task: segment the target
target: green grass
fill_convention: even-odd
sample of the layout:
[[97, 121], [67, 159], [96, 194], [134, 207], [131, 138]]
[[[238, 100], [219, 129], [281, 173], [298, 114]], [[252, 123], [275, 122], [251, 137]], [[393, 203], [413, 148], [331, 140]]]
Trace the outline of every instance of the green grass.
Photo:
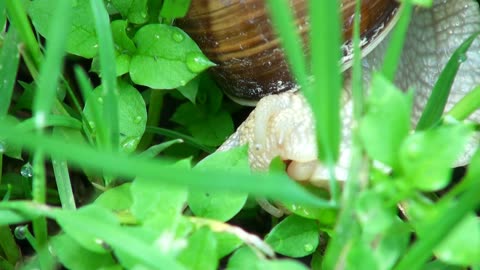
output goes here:
[[[182, 30], [167, 24], [185, 13], [191, 1], [165, 1], [164, 6], [147, 1], [121, 1], [79, 0], [75, 2], [52, 0], [21, 1], [7, 0], [0, 8], [0, 14], [8, 14], [9, 29], [0, 33], [0, 81], [4, 82], [0, 92], [0, 196], [0, 269], [13, 269], [17, 267], [51, 269], [57, 264], [72, 269], [127, 268], [143, 267], [151, 269], [235, 269], [239, 266], [251, 269], [432, 269], [452, 267], [463, 269], [480, 267], [479, 218], [474, 214], [480, 205], [479, 154], [475, 154], [465, 176], [452, 183], [451, 166], [475, 131], [475, 125], [461, 122], [480, 107], [477, 86], [443, 117], [442, 112], [453, 80], [475, 35], [466, 40], [453, 55], [439, 78], [416, 130], [410, 127], [411, 92], [403, 93], [392, 84], [414, 6], [414, 1], [403, 1], [398, 26], [394, 29], [381, 71], [374, 75], [368, 90], [363, 88], [360, 53], [359, 16], [355, 16], [352, 90], [354, 124], [352, 128], [352, 153], [347, 182], [341, 188], [332, 171], [339, 156], [342, 84], [340, 64], [341, 24], [337, 1], [310, 1], [311, 21], [311, 59], [306, 58], [289, 7], [273, 0], [268, 1], [273, 23], [280, 36], [293, 75], [312, 108], [315, 117], [320, 160], [331, 170], [329, 191], [291, 181], [285, 172], [285, 165], [278, 160], [274, 161], [269, 172], [251, 172], [248, 166], [247, 149], [243, 147], [220, 153], [212, 153], [233, 130], [233, 123], [241, 121], [242, 109], [229, 102], [204, 70], [211, 66], [195, 43]], [[287, 218], [262, 218], [263, 213], [255, 200], [258, 196], [278, 203], [291, 212]], [[20, 176], [19, 165], [31, 161], [34, 176]], [[57, 222], [62, 231], [49, 235], [47, 218]], [[26, 239], [34, 254], [25, 253], [15, 240]], [[394, 170], [387, 173], [375, 166], [374, 160]], [[193, 70], [189, 62], [193, 55], [200, 63]], [[286, 259], [272, 258], [271, 248]]]

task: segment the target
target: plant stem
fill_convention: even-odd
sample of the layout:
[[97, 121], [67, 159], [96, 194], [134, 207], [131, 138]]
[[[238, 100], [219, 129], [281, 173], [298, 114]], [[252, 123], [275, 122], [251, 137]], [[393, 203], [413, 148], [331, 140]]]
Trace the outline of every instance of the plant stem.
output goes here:
[[[33, 160], [33, 174], [32, 193], [33, 201], [40, 204], [45, 204], [46, 200], [46, 176], [44, 164], [44, 160], [43, 151], [38, 150], [34, 153]], [[49, 256], [47, 246], [48, 237], [46, 217], [40, 217], [32, 221], [33, 225], [33, 230], [35, 237], [37, 245], [37, 251], [39, 258], [41, 269], [49, 269], [51, 262], [52, 258]]]
[[[150, 96], [150, 100], [148, 109], [147, 126], [151, 126], [155, 127], [159, 124], [161, 116], [161, 112], [163, 107], [163, 102], [165, 91], [161, 90], [152, 90]], [[153, 138], [153, 133], [147, 132], [143, 136], [137, 148], [140, 152], [146, 149], [152, 144]]]

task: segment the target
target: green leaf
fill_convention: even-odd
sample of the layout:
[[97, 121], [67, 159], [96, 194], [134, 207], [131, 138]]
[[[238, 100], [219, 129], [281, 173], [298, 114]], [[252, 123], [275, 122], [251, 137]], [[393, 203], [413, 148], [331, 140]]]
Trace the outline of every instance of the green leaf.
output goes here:
[[160, 17], [171, 19], [183, 17], [186, 15], [190, 5], [191, 0], [164, 0], [163, 3], [160, 13]]
[[98, 206], [94, 205], [89, 205], [77, 211], [55, 211], [49, 213], [51, 217], [55, 218], [65, 232], [71, 236], [85, 247], [98, 243], [99, 244], [106, 243], [117, 253], [125, 254], [134, 260], [136, 264], [141, 264], [154, 269], [161, 265], [168, 269], [185, 269], [157, 248], [153, 248], [151, 243], [152, 239], [151, 237], [147, 240], [132, 235], [130, 231], [123, 227], [120, 227], [117, 222], [113, 222], [112, 217], [113, 214]]
[[[188, 200], [188, 204], [193, 213], [198, 216], [216, 219], [222, 221], [227, 221], [237, 214], [243, 207], [247, 199], [247, 194], [235, 192], [202, 192], [194, 190], [189, 192]], [[237, 170], [249, 170], [249, 167], [246, 147], [239, 147], [226, 152], [216, 152], [212, 154], [198, 163], [194, 170], [218, 170], [223, 171], [227, 176], [229, 172]]]
[[240, 240], [237, 236], [232, 234], [228, 232], [215, 232], [215, 235], [217, 243], [217, 258], [220, 259], [224, 257], [232, 252], [243, 244], [242, 240]]
[[116, 264], [111, 254], [107, 253], [102, 254], [90, 251], [84, 248], [78, 244], [73, 238], [66, 234], [61, 234], [55, 236], [51, 238], [50, 242], [52, 246], [54, 255], [58, 256], [59, 260], [63, 265], [69, 269], [83, 270], [98, 269], [105, 267], [110, 267]]
[[358, 239], [356, 239], [350, 242], [351, 247], [350, 248], [347, 256], [345, 265], [345, 269], [356, 269], [360, 270], [381, 269], [378, 264], [371, 250], [371, 246], [367, 243]]
[[472, 133], [472, 127], [462, 124], [452, 124], [452, 125], [438, 126], [440, 127], [422, 132], [418, 132], [407, 138], [401, 148], [399, 153], [401, 166], [407, 182], [413, 187], [426, 191], [433, 191], [443, 188], [449, 183], [450, 179], [451, 169], [458, 157], [464, 150], [466, 144]]
[[[118, 98], [119, 120], [119, 142], [122, 150], [128, 153], [133, 152], [136, 148], [145, 130], [147, 117], [146, 106], [141, 94], [132, 86], [122, 81], [118, 81], [118, 90], [119, 94]], [[102, 90], [102, 86], [95, 89], [91, 98], [87, 100], [84, 110], [85, 116], [95, 134], [96, 123], [92, 122], [94, 118], [92, 108], [92, 102], [96, 102], [99, 107], [103, 106]]]
[[217, 257], [217, 244], [216, 239], [212, 231], [206, 227], [203, 227], [193, 233], [188, 239], [188, 246], [178, 255], [178, 260], [186, 266], [187, 266], [192, 270], [212, 270], [217, 269], [218, 262]]
[[393, 168], [398, 168], [398, 152], [403, 141], [408, 134], [410, 127], [410, 114], [412, 103], [412, 93], [406, 94], [397, 89], [380, 74], [375, 74], [372, 80], [371, 93], [368, 100], [366, 113], [360, 123], [360, 127], [359, 131], [362, 142], [368, 154], [375, 160], [380, 161]]
[[56, 219], [60, 226], [62, 227], [63, 231], [76, 241], [82, 247], [92, 252], [99, 253], [106, 253], [108, 252], [103, 245], [103, 242], [96, 235], [84, 230], [78, 230], [79, 224], [86, 224], [82, 226], [92, 226], [95, 224], [88, 224], [87, 220], [95, 219], [99, 222], [106, 224], [112, 227], [119, 226], [119, 222], [113, 213], [102, 207], [92, 204], [77, 211], [61, 212]]
[[188, 102], [179, 106], [175, 113], [172, 117], [171, 120], [186, 127], [193, 137], [203, 144], [209, 146], [217, 146], [224, 142], [234, 131], [233, 121], [230, 114], [224, 110], [220, 110], [215, 113], [208, 112], [205, 107]]
[[294, 260], [286, 259], [280, 259], [282, 260], [277, 260], [269, 261], [265, 260], [260, 263], [260, 269], [277, 270], [309, 270], [306, 266], [299, 262]]
[[408, 247], [410, 239], [410, 232], [411, 228], [397, 217], [395, 217], [393, 224], [388, 228], [382, 231], [379, 231], [375, 238], [369, 240], [368, 244], [373, 247], [373, 254], [380, 269], [392, 269], [398, 258], [402, 256], [405, 252]]
[[438, 259], [446, 263], [465, 266], [474, 265], [480, 265], [480, 218], [473, 213], [466, 216], [444, 239], [440, 245], [435, 248], [434, 253]]
[[[115, 55], [116, 73], [117, 77], [122, 75], [128, 73], [130, 65], [131, 56], [136, 50], [135, 44], [132, 39], [128, 36], [127, 29], [128, 23], [123, 20], [116, 20], [111, 23], [112, 35], [113, 40], [115, 45]], [[91, 70], [99, 74], [100, 72], [100, 68], [99, 57], [97, 56], [93, 58]]]
[[134, 24], [142, 24], [148, 21], [148, 0], [111, 0], [111, 4], [118, 10], [124, 19]]
[[[296, 203], [283, 203], [283, 206], [291, 212], [299, 216], [310, 219], [314, 219], [318, 221], [321, 227], [325, 228], [332, 229], [337, 219], [338, 210], [334, 209], [314, 207]], [[306, 189], [313, 194], [314, 194], [321, 198], [328, 198], [329, 192], [324, 189], [320, 189], [314, 186], [306, 186]], [[284, 170], [284, 168], [281, 169]]]
[[[356, 215], [359, 222], [362, 226], [364, 236], [371, 240], [377, 235], [388, 229], [396, 219], [397, 211], [394, 204], [389, 204], [387, 199], [383, 195], [376, 191], [365, 191], [360, 194], [356, 204]], [[375, 220], [375, 223], [370, 221]]]
[[271, 230], [265, 237], [265, 242], [272, 246], [275, 251], [283, 255], [293, 257], [303, 257], [313, 253], [317, 247], [319, 242], [319, 232], [317, 223], [313, 220], [300, 217], [301, 216], [291, 215], [284, 219]]
[[[67, 36], [67, 52], [87, 58], [92, 58], [97, 54], [98, 48], [98, 44], [93, 17], [88, 0], [77, 0], [73, 5], [71, 18], [71, 22]], [[36, 30], [48, 40], [51, 26], [51, 20], [50, 19], [54, 14], [57, 4], [57, 0], [35, 0], [29, 6], [29, 13]]]
[[95, 200], [94, 204], [101, 206], [112, 211], [125, 210], [130, 208], [132, 204], [132, 197], [130, 191], [131, 183], [126, 183], [112, 188], [111, 188], [104, 192]]
[[132, 58], [130, 66], [130, 75], [133, 82], [156, 89], [172, 89], [184, 85], [202, 71], [214, 65], [203, 55], [198, 47], [192, 39], [184, 32], [180, 29], [172, 26], [157, 24], [149, 24], [138, 30], [134, 37], [134, 41], [137, 46], [137, 50]]
[[199, 81], [198, 77], [197, 77], [193, 79], [184, 86], [181, 86], [177, 87], [177, 90], [186, 98], [191, 102], [194, 104], [196, 103], [196, 98], [199, 87]]
[[261, 260], [257, 254], [253, 251], [251, 247], [247, 246], [243, 246], [236, 251], [234, 253], [230, 258], [227, 265], [227, 270], [262, 270], [261, 265]]
[[133, 199], [132, 212], [139, 221], [149, 224], [155, 224], [155, 227], [159, 229], [169, 229], [178, 221], [178, 217], [180, 216], [187, 199], [187, 190], [184, 188], [165, 184], [155, 183], [137, 177], [132, 184], [131, 190]]

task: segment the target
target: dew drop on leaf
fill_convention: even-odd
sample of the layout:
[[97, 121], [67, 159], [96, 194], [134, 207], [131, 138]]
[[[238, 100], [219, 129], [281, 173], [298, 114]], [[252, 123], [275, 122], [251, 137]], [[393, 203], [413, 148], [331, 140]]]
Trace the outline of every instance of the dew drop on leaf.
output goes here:
[[29, 162], [22, 166], [20, 173], [23, 177], [30, 178], [33, 176], [33, 168], [32, 166]]
[[313, 249], [314, 248], [313, 245], [309, 244], [305, 244], [307, 245], [304, 245], [304, 250], [307, 252], [311, 252]]
[[458, 63], [462, 63], [466, 61], [468, 57], [467, 56], [466, 54], [460, 54], [458, 58]]
[[185, 39], [184, 35], [181, 32], [177, 31], [173, 31], [172, 35], [172, 39], [176, 42], [180, 43], [181, 42]]
[[143, 118], [140, 116], [136, 116], [134, 120], [134, 123], [139, 124], [141, 122]]
[[212, 65], [212, 62], [201, 53], [199, 52], [191, 52], [186, 55], [186, 63], [187, 67], [190, 71], [194, 73], [198, 73], [204, 70]]

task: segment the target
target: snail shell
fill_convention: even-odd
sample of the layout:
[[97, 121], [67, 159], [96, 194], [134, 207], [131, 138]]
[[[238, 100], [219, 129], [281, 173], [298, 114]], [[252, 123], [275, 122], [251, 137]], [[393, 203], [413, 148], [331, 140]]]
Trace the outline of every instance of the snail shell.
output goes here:
[[[275, 34], [270, 21], [264, 0], [196, 0], [191, 3], [190, 9], [186, 17], [178, 21], [177, 25], [187, 32], [199, 45], [208, 58], [216, 63], [216, 67], [212, 68], [214, 76], [227, 95], [239, 103], [252, 104], [257, 100], [267, 95], [278, 93], [297, 88], [290, 73], [278, 38]], [[363, 0], [361, 11], [361, 38], [362, 54], [366, 55], [379, 43], [394, 24], [399, 4], [394, 0]], [[342, 47], [344, 55], [342, 60], [343, 70], [349, 68], [352, 57], [352, 48], [351, 41], [355, 4], [355, 0], [341, 0], [341, 8], [343, 19], [343, 31], [344, 43]], [[306, 45], [309, 26], [307, 16], [307, 0], [289, 0], [295, 16], [298, 30]], [[306, 55], [309, 50], [305, 45]]]

